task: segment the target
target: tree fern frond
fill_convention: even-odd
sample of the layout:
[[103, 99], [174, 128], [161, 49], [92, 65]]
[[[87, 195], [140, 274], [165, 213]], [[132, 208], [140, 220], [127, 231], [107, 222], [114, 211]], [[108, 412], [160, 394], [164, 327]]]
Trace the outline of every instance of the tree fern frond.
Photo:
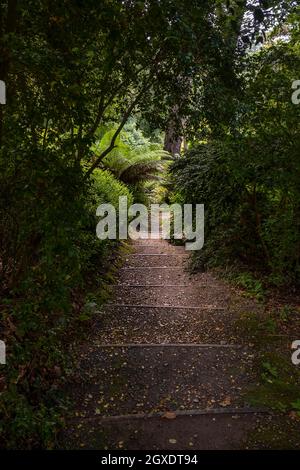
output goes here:
[[[111, 171], [118, 179], [127, 184], [134, 184], [157, 178], [158, 173], [163, 171], [168, 161], [171, 161], [171, 155], [161, 148], [160, 144], [151, 142], [143, 136], [142, 132], [131, 126], [128, 131], [123, 131], [116, 140], [116, 146], [101, 162], [102, 167]], [[97, 157], [108, 147], [115, 132], [115, 127], [99, 132], [99, 140], [90, 148]]]

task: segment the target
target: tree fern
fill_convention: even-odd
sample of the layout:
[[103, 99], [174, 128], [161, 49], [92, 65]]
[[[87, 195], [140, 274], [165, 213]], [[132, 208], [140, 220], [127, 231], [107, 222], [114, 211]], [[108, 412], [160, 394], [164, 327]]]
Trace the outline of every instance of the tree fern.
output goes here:
[[[131, 125], [131, 127], [119, 135], [116, 141], [116, 147], [105, 157], [101, 163], [102, 167], [111, 171], [111, 173], [121, 181], [127, 184], [134, 184], [153, 179], [157, 179], [160, 172], [162, 172], [166, 164], [165, 162], [171, 159], [170, 154], [162, 149], [159, 143], [152, 142], [143, 136], [142, 132]], [[114, 126], [104, 132], [97, 142], [93, 145], [92, 150], [96, 157], [107, 148], [115, 131]]]

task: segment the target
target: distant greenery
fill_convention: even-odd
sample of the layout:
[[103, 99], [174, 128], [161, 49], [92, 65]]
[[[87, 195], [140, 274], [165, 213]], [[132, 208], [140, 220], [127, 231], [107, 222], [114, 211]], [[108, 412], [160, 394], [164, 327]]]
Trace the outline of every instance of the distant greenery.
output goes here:
[[[143, 200], [144, 185], [148, 182], [158, 180], [160, 175], [166, 167], [166, 163], [170, 158], [170, 154], [162, 149], [162, 141], [153, 141], [153, 139], [146, 138], [141, 130], [136, 128], [136, 121], [132, 119], [125, 127], [116, 140], [116, 147], [101, 161], [100, 166], [109, 170], [118, 179], [129, 186], [134, 194], [136, 200]], [[115, 131], [115, 127], [111, 127], [98, 130], [98, 138], [91, 148], [96, 159], [107, 147]]]

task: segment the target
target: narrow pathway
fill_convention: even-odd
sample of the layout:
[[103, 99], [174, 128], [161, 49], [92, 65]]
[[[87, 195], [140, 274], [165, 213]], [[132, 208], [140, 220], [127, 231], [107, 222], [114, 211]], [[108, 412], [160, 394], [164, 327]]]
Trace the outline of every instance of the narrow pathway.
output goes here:
[[241, 344], [235, 333], [235, 317], [231, 307], [232, 298], [228, 287], [208, 273], [189, 275], [184, 267], [188, 257], [183, 247], [175, 247], [162, 240], [139, 240], [133, 244], [133, 253], [128, 255], [119, 277], [112, 300], [99, 312], [92, 334], [81, 351], [71, 390], [76, 409], [66, 428], [64, 435], [64, 446], [69, 448], [112, 449], [220, 449], [242, 448], [248, 430], [258, 422], [260, 413], [250, 407], [245, 397], [246, 387], [256, 379], [252, 369], [253, 353], [249, 345]]

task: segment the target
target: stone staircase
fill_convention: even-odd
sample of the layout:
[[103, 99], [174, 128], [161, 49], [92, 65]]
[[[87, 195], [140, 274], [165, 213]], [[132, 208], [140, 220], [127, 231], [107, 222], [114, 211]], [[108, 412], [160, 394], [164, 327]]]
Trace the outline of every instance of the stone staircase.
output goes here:
[[67, 424], [63, 439], [65, 448], [112, 449], [220, 449], [243, 448], [248, 430], [257, 424], [263, 411], [250, 408], [245, 393], [249, 385], [255, 383], [252, 350], [237, 339], [234, 326], [235, 318], [230, 309], [230, 289], [207, 272], [191, 276], [185, 269], [188, 256], [183, 247], [176, 247], [163, 240], [140, 240], [133, 243], [133, 253], [128, 255], [115, 286], [112, 300], [102, 308], [97, 317], [92, 334], [81, 352], [70, 393], [74, 401], [74, 412]]

